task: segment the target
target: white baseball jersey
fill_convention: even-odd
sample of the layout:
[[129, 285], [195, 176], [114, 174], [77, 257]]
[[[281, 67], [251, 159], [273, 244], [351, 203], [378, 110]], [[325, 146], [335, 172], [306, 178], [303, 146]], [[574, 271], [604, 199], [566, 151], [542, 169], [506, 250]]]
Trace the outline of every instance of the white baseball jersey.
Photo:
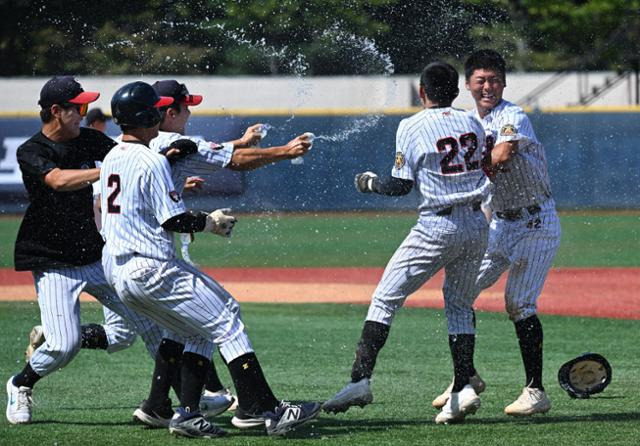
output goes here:
[[[510, 217], [494, 213], [490, 228], [488, 247], [482, 263], [477, 283], [480, 288], [484, 289], [494, 284], [505, 271], [509, 271], [505, 292], [505, 306], [510, 318], [515, 322], [525, 319], [537, 313], [537, 301], [559, 245], [561, 230], [559, 220], [551, 194], [543, 146], [537, 139], [527, 116], [521, 108], [503, 99], [492, 111], [481, 120], [489, 136], [495, 139], [495, 144], [507, 141], [518, 141], [518, 150], [505, 165], [505, 170], [497, 173], [492, 179], [490, 206], [493, 211], [512, 211]], [[479, 118], [476, 109], [469, 113]]]
[[481, 201], [488, 186], [488, 181], [481, 168], [480, 162], [485, 144], [485, 132], [481, 124], [462, 110], [450, 107], [426, 109], [400, 122], [396, 138], [396, 161], [391, 173], [395, 177], [413, 181], [421, 196], [421, 203], [418, 209], [423, 213], [441, 209], [465, 203]]
[[396, 313], [408, 297], [441, 269], [445, 269], [444, 299], [449, 334], [475, 333], [474, 314], [472, 304], [479, 292], [476, 281], [481, 261], [487, 245], [487, 222], [478, 207], [488, 183], [479, 163], [485, 142], [484, 130], [478, 121], [461, 110], [448, 107], [423, 110], [399, 123], [396, 140], [396, 160], [391, 176], [413, 181], [421, 196], [420, 219], [391, 258], [373, 295], [366, 320], [390, 325]]
[[166, 158], [140, 143], [121, 142], [108, 153], [103, 162], [100, 175], [101, 192], [102, 233], [106, 242], [104, 253], [110, 256], [124, 256], [136, 253], [145, 257], [163, 260], [175, 258], [174, 235], [160, 226], [167, 220], [186, 211], [184, 204], [174, 185], [169, 164]]
[[507, 141], [518, 141], [518, 150], [509, 162], [504, 171], [498, 172], [492, 179], [492, 183], [490, 207], [495, 211], [500, 211], [525, 207], [535, 204], [539, 204], [551, 197], [551, 192], [547, 169], [544, 149], [535, 134], [529, 119], [520, 107], [503, 99], [492, 111], [482, 119], [475, 108], [469, 113], [481, 121], [488, 135], [492, 137], [495, 145]]
[[185, 350], [210, 358], [214, 342], [227, 362], [253, 351], [240, 316], [238, 302], [216, 282], [194, 267], [176, 258], [173, 234], [160, 226], [167, 220], [186, 211], [183, 202], [175, 190], [168, 159], [141, 143], [121, 142], [105, 157], [101, 171], [101, 184], [102, 232], [106, 242], [103, 257], [104, 270], [119, 296], [126, 305], [155, 321], [167, 330], [185, 338]]
[[225, 143], [219, 144], [214, 142], [210, 142], [198, 137], [188, 136], [182, 135], [178, 133], [160, 131], [157, 137], [150, 142], [150, 148], [157, 152], [169, 147], [171, 143], [179, 139], [189, 139], [198, 145], [198, 152], [187, 157], [176, 161], [172, 164], [171, 169], [172, 177], [178, 191], [181, 192], [184, 186], [186, 178], [190, 176], [206, 175], [226, 167], [230, 163], [234, 149], [233, 143]]

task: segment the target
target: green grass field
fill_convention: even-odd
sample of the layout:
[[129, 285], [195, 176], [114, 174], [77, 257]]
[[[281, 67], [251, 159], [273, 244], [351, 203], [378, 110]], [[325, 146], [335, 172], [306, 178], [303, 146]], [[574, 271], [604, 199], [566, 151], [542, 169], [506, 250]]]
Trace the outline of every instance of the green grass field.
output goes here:
[[[462, 425], [439, 426], [432, 423], [436, 413], [429, 403], [449, 382], [451, 373], [444, 317], [440, 311], [408, 308], [398, 315], [387, 344], [380, 356], [373, 383], [375, 402], [364, 409], [356, 408], [338, 416], [322, 414], [314, 423], [303, 427], [284, 440], [268, 438], [258, 432], [239, 431], [231, 426], [229, 413], [218, 418], [219, 424], [228, 428], [230, 437], [215, 442], [232, 445], [285, 444], [356, 445], [368, 444], [383, 445], [425, 444], [442, 445], [637, 445], [640, 437], [640, 395], [638, 391], [640, 346], [637, 341], [637, 321], [622, 321], [542, 316], [545, 332], [545, 383], [554, 407], [549, 414], [528, 419], [511, 419], [502, 414], [502, 409], [518, 395], [523, 384], [522, 369], [512, 324], [501, 314], [479, 313], [476, 366], [488, 384], [479, 412]], [[130, 423], [131, 413], [146, 393], [153, 364], [138, 341], [131, 349], [110, 355], [100, 351], [82, 351], [67, 368], [41, 381], [35, 388], [34, 425], [12, 426], [2, 417], [0, 424], [0, 445], [118, 445], [185, 444], [190, 440], [173, 438], [166, 430], [148, 430]], [[287, 399], [326, 399], [346, 383], [366, 307], [341, 305], [280, 305], [244, 304], [244, 314], [249, 333], [276, 395]], [[613, 368], [613, 382], [604, 392], [587, 400], [572, 400], [558, 386], [555, 374], [561, 363], [586, 350], [599, 352], [609, 359]], [[4, 380], [20, 369], [29, 328], [39, 320], [37, 306], [32, 303], [4, 303], [0, 304], [0, 333], [3, 343], [0, 353], [0, 376]], [[84, 321], [100, 321], [101, 315], [96, 304], [83, 304]], [[224, 384], [230, 384], [230, 379], [218, 359], [217, 363]]]
[[[363, 444], [497, 445], [640, 445], [640, 350], [637, 321], [541, 316], [545, 330], [545, 382], [554, 406], [550, 414], [529, 419], [510, 419], [502, 414], [503, 407], [517, 397], [523, 384], [522, 367], [513, 327], [504, 314], [479, 313], [476, 366], [488, 385], [479, 412], [462, 425], [436, 427], [430, 401], [450, 382], [451, 370], [444, 315], [438, 310], [406, 308], [397, 317], [385, 350], [381, 353], [373, 384], [375, 403], [362, 410], [357, 408], [338, 416], [326, 415], [289, 436], [286, 444], [359, 445]], [[140, 341], [128, 350], [111, 355], [98, 351], [82, 351], [67, 368], [42, 380], [35, 389], [34, 425], [12, 426], [3, 417], [0, 423], [0, 445], [77, 445], [184, 444], [189, 440], [172, 438], [165, 430], [147, 430], [131, 423], [131, 413], [147, 393], [152, 366]], [[415, 214], [366, 214], [301, 214], [241, 215], [232, 240], [200, 235], [190, 251], [200, 265], [242, 267], [383, 266], [416, 220]], [[281, 399], [326, 399], [343, 386], [349, 377], [350, 366], [367, 307], [336, 305], [282, 305], [242, 304], [245, 322], [273, 389]], [[555, 267], [639, 267], [640, 213], [561, 213], [563, 237]], [[611, 360], [614, 381], [603, 393], [588, 400], [572, 400], [558, 387], [556, 374], [561, 364], [584, 351], [596, 351]], [[20, 370], [29, 329], [40, 320], [36, 302], [0, 302], [0, 378], [5, 379]], [[0, 220], [0, 267], [13, 267], [13, 245], [20, 219], [4, 218]], [[230, 415], [221, 416], [218, 423], [229, 428], [229, 438], [215, 441], [233, 445], [274, 444], [282, 440], [268, 438], [258, 432], [239, 431], [230, 425]], [[83, 304], [83, 322], [101, 322], [101, 312], [96, 304]], [[230, 378], [217, 361], [224, 382], [230, 386]]]
[[[202, 266], [258, 267], [262, 266], [278, 267], [383, 266], [417, 220], [414, 213], [387, 213], [381, 214], [367, 213], [363, 214], [297, 214], [241, 215], [234, 231], [234, 236], [229, 240], [204, 235], [198, 237], [191, 249], [192, 257]], [[640, 252], [637, 248], [637, 241], [640, 237], [640, 212], [612, 213], [561, 213], [563, 233], [561, 245], [554, 266], [559, 267], [640, 267]], [[13, 267], [13, 246], [20, 220], [16, 218], [0, 218], [0, 267]]]

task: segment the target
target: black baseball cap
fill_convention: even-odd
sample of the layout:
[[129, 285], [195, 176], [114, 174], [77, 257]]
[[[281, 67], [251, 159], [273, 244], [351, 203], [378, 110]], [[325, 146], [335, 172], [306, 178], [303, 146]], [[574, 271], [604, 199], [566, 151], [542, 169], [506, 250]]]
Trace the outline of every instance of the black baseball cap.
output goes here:
[[88, 92], [84, 91], [79, 82], [77, 82], [73, 76], [67, 75], [65, 76], [56, 76], [47, 81], [41, 90], [38, 104], [44, 108], [57, 104], [71, 103], [76, 104], [87, 104], [93, 102], [98, 99], [101, 93], [95, 92]]
[[89, 125], [97, 121], [105, 122], [112, 119], [111, 118], [110, 116], [104, 114], [100, 108], [94, 108], [90, 110], [89, 110], [86, 116], [85, 115], [86, 124]]
[[152, 86], [153, 88], [159, 96], [165, 96], [172, 97], [175, 103], [183, 103], [189, 106], [194, 106], [198, 105], [202, 102], [203, 98], [201, 95], [191, 95], [188, 90], [185, 84], [181, 84], [175, 80], [163, 80], [155, 82]]

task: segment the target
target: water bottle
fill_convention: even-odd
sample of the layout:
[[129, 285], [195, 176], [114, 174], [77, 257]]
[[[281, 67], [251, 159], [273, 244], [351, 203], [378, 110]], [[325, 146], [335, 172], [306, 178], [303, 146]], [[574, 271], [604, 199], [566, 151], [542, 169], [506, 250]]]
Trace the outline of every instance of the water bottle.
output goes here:
[[[304, 163], [304, 160], [302, 156], [291, 159], [291, 164], [296, 165], [300, 165]], [[311, 144], [309, 148], [310, 151], [313, 146], [313, 142], [315, 138], [314, 134], [310, 132], [307, 132], [303, 134], [308, 137], [308, 139]]]
[[270, 130], [274, 127], [269, 124], [264, 123], [266, 124], [261, 124], [259, 128], [258, 127], [258, 132], [260, 135], [262, 140], [263, 139], [267, 136], [269, 130]]

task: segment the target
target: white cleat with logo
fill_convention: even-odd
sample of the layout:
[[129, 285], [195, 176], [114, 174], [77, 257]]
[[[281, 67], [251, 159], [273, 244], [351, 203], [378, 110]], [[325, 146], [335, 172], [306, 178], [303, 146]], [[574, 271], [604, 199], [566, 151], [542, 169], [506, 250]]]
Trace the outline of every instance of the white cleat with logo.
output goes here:
[[525, 387], [518, 399], [506, 407], [504, 411], [506, 415], [515, 416], [529, 416], [538, 413], [545, 413], [549, 411], [551, 407], [551, 403], [545, 392], [543, 390], [535, 388]]

